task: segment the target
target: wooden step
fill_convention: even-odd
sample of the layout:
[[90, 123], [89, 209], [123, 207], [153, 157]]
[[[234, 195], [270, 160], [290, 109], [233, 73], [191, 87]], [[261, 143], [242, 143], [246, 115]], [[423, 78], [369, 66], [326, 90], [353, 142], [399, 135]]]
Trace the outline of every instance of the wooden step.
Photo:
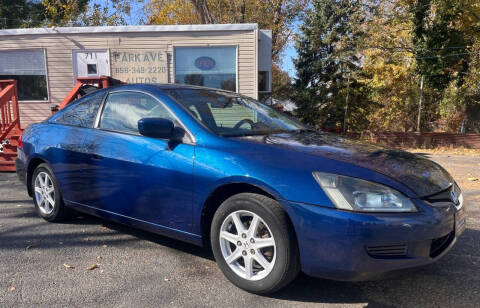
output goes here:
[[4, 147], [2, 152], [0, 152], [0, 155], [8, 156], [15, 155], [16, 157], [17, 153], [16, 149], [14, 150], [10, 148]]
[[9, 144], [5, 144], [4, 143], [3, 148], [9, 149], [12, 149], [13, 151], [17, 151], [18, 142], [17, 141], [13, 141], [11, 139]]
[[14, 172], [16, 171], [14, 162], [12, 161], [0, 161], [0, 172]]
[[11, 141], [15, 140], [16, 141], [17, 139], [18, 141], [21, 135], [17, 134], [12, 134], [14, 135], [10, 135], [6, 138], [9, 139]]

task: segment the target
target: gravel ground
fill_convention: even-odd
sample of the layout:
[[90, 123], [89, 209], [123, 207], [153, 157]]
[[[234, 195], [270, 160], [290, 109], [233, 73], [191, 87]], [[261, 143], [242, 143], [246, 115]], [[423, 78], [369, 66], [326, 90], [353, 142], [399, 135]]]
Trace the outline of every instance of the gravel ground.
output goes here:
[[[270, 296], [259, 296], [247, 293], [230, 284], [216, 266], [209, 250], [90, 217], [81, 217], [63, 224], [48, 223], [37, 217], [31, 200], [27, 195], [25, 188], [12, 173], [0, 174], [0, 307], [27, 306], [78, 306], [82, 307], [101, 306], [129, 307], [156, 306], [191, 307], [224, 306], [286, 306], [290, 306], [421, 307], [479, 307], [480, 300], [480, 178], [480, 159], [479, 155], [423, 154], [445, 166], [455, 177], [464, 191], [469, 216], [466, 230], [454, 249], [436, 263], [387, 280], [361, 283], [338, 282], [312, 278], [302, 275], [288, 287]], [[95, 263], [97, 268], [88, 270]]]

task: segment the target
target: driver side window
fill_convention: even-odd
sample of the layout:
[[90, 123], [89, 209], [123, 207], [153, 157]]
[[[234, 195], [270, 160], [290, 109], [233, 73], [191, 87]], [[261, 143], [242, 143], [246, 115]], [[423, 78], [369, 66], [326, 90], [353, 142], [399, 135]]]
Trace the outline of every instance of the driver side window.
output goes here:
[[107, 130], [115, 131], [138, 134], [138, 120], [145, 118], [163, 118], [175, 121], [174, 117], [171, 114], [160, 102], [151, 96], [140, 92], [124, 91], [126, 92], [116, 92], [109, 94], [100, 121], [99, 128]]

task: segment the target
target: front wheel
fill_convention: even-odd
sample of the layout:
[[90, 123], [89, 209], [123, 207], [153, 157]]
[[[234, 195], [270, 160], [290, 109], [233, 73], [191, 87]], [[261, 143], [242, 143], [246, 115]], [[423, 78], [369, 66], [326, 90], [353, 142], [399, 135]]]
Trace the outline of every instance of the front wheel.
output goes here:
[[214, 255], [218, 265], [227, 278], [238, 287], [250, 292], [261, 294], [274, 292], [285, 286], [295, 278], [299, 271], [298, 251], [296, 239], [293, 229], [283, 208], [274, 200], [265, 196], [251, 193], [241, 193], [226, 200], [219, 208], [214, 216], [211, 228], [211, 242]]

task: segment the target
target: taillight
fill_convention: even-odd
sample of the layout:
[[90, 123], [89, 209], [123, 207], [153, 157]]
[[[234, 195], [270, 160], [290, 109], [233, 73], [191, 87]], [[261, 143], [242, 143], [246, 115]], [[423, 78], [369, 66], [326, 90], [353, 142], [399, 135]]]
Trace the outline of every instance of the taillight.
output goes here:
[[23, 137], [23, 134], [21, 133], [18, 140], [18, 147], [21, 148], [23, 147], [23, 139], [22, 141]]

